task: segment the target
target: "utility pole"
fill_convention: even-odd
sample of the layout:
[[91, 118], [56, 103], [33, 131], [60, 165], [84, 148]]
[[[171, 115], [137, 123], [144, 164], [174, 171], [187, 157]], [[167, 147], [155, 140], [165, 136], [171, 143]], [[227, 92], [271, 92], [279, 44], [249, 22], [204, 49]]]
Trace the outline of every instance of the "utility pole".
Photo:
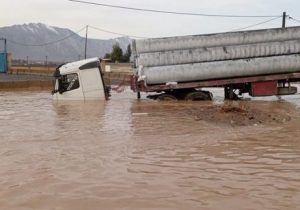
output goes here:
[[4, 39], [4, 52], [7, 53], [7, 41], [8, 40]]
[[287, 18], [286, 12], [283, 12], [282, 26], [282, 28], [286, 28], [286, 16]]
[[88, 24], [86, 27], [86, 31], [85, 44], [85, 60], [87, 57], [87, 48], [88, 34]]

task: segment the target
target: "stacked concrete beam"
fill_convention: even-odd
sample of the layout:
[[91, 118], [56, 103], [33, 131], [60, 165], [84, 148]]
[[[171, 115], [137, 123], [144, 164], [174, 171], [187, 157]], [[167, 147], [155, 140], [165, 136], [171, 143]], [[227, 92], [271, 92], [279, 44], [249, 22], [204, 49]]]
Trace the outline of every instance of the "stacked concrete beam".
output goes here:
[[262, 43], [249, 45], [227, 46], [221, 47], [199, 48], [183, 50], [177, 50], [146, 53], [141, 54], [137, 59], [137, 65], [141, 65], [145, 67], [161, 66], [172, 65], [184, 64], [205, 62], [218, 61], [231, 60], [247, 58], [263, 57], [281, 55], [286, 55], [300, 53], [300, 40], [298, 41], [287, 41], [266, 43]]
[[176, 37], [136, 40], [133, 47], [135, 52], [138, 54], [152, 52], [166, 51], [182, 49], [190, 49], [208, 47], [226, 46], [237, 45], [252, 44], [281, 41], [296, 40], [300, 39], [300, 27], [291, 27], [284, 29], [280, 28], [274, 29], [257, 30], [251, 31], [233, 32], [213, 34], [204, 35], [184, 36], [180, 36]]
[[138, 72], [140, 79], [144, 79], [149, 84], [160, 84], [170, 82], [183, 82], [230, 77], [236, 77], [289, 72], [294, 72], [300, 70], [299, 56], [294, 56], [300, 53], [300, 27], [294, 27], [285, 29], [271, 29], [241, 32], [224, 33], [218, 34], [176, 37], [155, 39], [139, 40], [134, 41], [133, 45], [133, 49], [136, 59], [136, 64], [139, 68]]

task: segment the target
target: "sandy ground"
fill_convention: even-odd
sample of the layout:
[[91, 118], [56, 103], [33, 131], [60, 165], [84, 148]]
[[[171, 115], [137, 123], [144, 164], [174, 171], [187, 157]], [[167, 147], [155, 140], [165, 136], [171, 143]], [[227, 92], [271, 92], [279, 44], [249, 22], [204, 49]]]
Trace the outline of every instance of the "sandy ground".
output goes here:
[[229, 105], [225, 104], [223, 105], [219, 105], [209, 106], [192, 111], [195, 116], [195, 121], [205, 121], [211, 123], [222, 125], [239, 126], [253, 126], [262, 125], [277, 124], [284, 123], [291, 120], [291, 116], [287, 113], [280, 113], [270, 110], [268, 113], [264, 110], [260, 110], [259, 108], [255, 108], [247, 106]]

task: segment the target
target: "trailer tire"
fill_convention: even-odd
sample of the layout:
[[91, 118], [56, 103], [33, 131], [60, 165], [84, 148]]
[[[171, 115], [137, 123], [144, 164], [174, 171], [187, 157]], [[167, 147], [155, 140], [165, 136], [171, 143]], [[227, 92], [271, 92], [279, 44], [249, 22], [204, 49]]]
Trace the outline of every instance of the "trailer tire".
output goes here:
[[297, 87], [292, 86], [290, 87], [282, 87], [278, 88], [278, 94], [276, 95], [293, 95], [297, 93], [298, 92]]
[[197, 91], [189, 93], [185, 96], [185, 100], [190, 101], [205, 101], [212, 100], [212, 94], [209, 92], [200, 91]]
[[169, 94], [163, 94], [159, 96], [158, 95], [157, 100], [162, 101], [174, 101], [178, 99], [174, 96]]

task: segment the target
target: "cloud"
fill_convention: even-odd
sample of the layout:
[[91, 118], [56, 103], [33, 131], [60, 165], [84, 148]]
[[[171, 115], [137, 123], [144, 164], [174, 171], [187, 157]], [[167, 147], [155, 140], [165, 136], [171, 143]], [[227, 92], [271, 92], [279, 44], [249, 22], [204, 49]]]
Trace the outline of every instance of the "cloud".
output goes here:
[[[2, 0], [0, 11], [2, 15], [0, 22], [1, 26], [34, 22], [42, 22], [51, 25], [62, 27], [67, 27], [73, 30], [77, 30], [85, 25], [92, 25], [109, 30], [127, 34], [150, 37], [169, 36], [189, 34], [209, 33], [223, 31], [227, 31], [253, 24], [266, 20], [268, 18], [247, 19], [225, 18], [215, 18], [182, 16], [152, 13], [137, 12], [125, 10], [88, 5], [70, 2], [66, 0], [28, 0], [24, 1], [14, 0]], [[275, 1], [267, 0], [190, 0], [183, 1], [165, 0], [153, 0], [149, 1], [145, 0], [91, 0], [97, 2], [119, 5], [153, 9], [214, 14], [261, 15], [280, 15], [284, 10], [291, 14], [297, 14], [300, 3], [296, 0], [279, 0]], [[90, 35], [96, 38], [104, 38], [115, 37], [110, 34], [98, 32], [91, 30]], [[280, 20], [266, 24], [265, 27], [273, 27], [280, 26]]]

